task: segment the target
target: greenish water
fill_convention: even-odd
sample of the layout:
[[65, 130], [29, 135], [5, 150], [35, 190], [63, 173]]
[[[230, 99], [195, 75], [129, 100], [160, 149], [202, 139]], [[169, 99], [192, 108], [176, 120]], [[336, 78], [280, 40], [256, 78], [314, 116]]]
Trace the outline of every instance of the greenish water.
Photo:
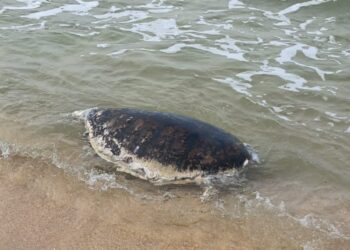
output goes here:
[[[106, 189], [111, 188], [131, 190], [130, 195], [156, 197], [165, 190], [149, 186], [132, 179], [118, 179], [114, 173], [104, 174], [95, 172], [96, 166], [105, 164], [93, 155], [83, 136], [84, 127], [70, 116], [73, 111], [96, 107], [132, 107], [178, 113], [203, 120], [233, 133], [256, 150], [262, 162], [261, 167], [248, 169], [242, 187], [221, 189], [212, 205], [228, 216], [249, 216], [251, 210], [266, 210], [300, 225], [300, 231], [309, 230], [316, 233], [305, 241], [296, 242], [296, 246], [312, 249], [322, 246], [322, 240], [348, 241], [350, 237], [350, 93], [350, 57], [349, 4], [346, 0], [264, 1], [238, 0], [224, 1], [88, 1], [2, 0], [0, 6], [0, 145], [4, 160], [10, 161], [18, 154], [50, 162], [88, 185]], [[235, 208], [238, 203], [242, 209], [239, 214]]]

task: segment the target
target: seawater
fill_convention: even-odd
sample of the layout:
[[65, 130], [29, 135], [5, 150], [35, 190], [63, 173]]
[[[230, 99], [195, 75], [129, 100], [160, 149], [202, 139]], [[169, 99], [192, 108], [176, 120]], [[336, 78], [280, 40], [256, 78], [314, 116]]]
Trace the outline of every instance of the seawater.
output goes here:
[[[168, 202], [174, 205], [187, 202], [186, 210], [199, 209], [209, 206], [208, 218], [214, 213], [219, 229], [225, 224], [220, 218], [225, 217], [236, 226], [244, 220], [244, 231], [250, 247], [260, 239], [263, 246], [312, 249], [347, 248], [350, 237], [349, 219], [350, 209], [350, 90], [348, 86], [350, 61], [349, 3], [345, 0], [263, 1], [238, 0], [222, 1], [88, 1], [5, 0], [0, 3], [0, 146], [2, 176], [12, 176], [18, 164], [24, 162], [24, 177], [28, 183], [40, 173], [28, 166], [57, 169], [97, 192], [114, 192], [111, 199], [117, 199], [126, 193], [138, 202], [151, 206]], [[258, 167], [251, 167], [243, 176], [239, 185], [224, 185], [210, 195], [210, 199], [201, 202], [202, 188], [197, 186], [175, 187], [157, 187], [113, 171], [113, 167], [96, 157], [84, 136], [84, 126], [71, 115], [74, 111], [93, 107], [131, 107], [178, 113], [205, 121], [233, 133], [257, 151], [261, 162]], [[51, 178], [44, 175], [41, 180], [49, 191], [51, 184], [43, 181]], [[269, 240], [262, 241], [264, 235], [271, 235]], [[189, 202], [194, 196], [199, 202]], [[187, 210], [181, 212], [192, 218]], [[204, 226], [197, 231], [210, 230]], [[123, 199], [124, 205], [128, 208], [128, 202]], [[289, 244], [282, 246], [281, 239]]]

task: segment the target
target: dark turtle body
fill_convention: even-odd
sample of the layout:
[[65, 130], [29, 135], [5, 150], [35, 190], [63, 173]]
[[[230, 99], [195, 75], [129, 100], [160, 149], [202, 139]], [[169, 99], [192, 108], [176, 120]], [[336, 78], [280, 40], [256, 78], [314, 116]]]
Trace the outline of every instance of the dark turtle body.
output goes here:
[[[110, 161], [122, 161], [124, 165], [130, 165], [137, 159], [139, 163], [143, 161], [150, 161], [157, 162], [163, 166], [173, 168], [178, 172], [189, 172], [198, 171], [204, 175], [210, 175], [232, 169], [240, 169], [246, 165], [251, 158], [249, 153], [244, 145], [239, 139], [223, 130], [204, 122], [185, 116], [161, 112], [155, 112], [126, 108], [121, 109], [91, 109], [86, 117], [86, 125], [89, 131], [90, 142], [94, 141], [95, 149], [99, 155], [106, 159], [116, 159]], [[103, 153], [105, 148], [107, 153]]]

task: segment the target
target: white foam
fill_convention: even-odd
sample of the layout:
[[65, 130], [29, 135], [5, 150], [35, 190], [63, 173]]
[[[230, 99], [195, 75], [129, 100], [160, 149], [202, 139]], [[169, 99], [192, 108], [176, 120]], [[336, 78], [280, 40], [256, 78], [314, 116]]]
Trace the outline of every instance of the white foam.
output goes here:
[[284, 42], [276, 41], [271, 41], [266, 45], [279, 46], [287, 46], [288, 44]]
[[316, 19], [314, 18], [310, 19], [309, 19], [299, 25], [299, 26], [302, 30], [306, 30], [306, 27], [310, 24]]
[[155, 51], [151, 49], [139, 48], [137, 49], [123, 49], [107, 54], [109, 56], [116, 56], [121, 55], [129, 51], [152, 51], [150, 52]]
[[5, 6], [0, 10], [0, 14], [1, 14], [7, 10], [28, 10], [35, 9], [40, 7], [42, 3], [47, 2], [47, 0], [17, 0], [17, 2], [22, 2], [26, 4], [26, 6]]
[[279, 113], [283, 111], [283, 109], [279, 107], [275, 107], [273, 106], [272, 108], [274, 112], [275, 112]]
[[114, 174], [106, 173], [102, 173], [97, 171], [93, 169], [94, 170], [88, 171], [90, 172], [85, 172], [85, 178], [84, 180], [86, 184], [90, 186], [90, 188], [96, 189], [100, 190], [105, 191], [109, 189], [122, 189], [132, 194], [134, 192], [125, 186], [120, 184], [116, 181], [116, 175]]
[[219, 49], [215, 47], [206, 46], [199, 44], [190, 44], [180, 43], [169, 47], [165, 49], [159, 50], [165, 53], [176, 53], [180, 51], [184, 48], [192, 48], [211, 53], [216, 55], [223, 56], [229, 59], [232, 59], [240, 61], [248, 61], [243, 57], [244, 53], [242, 52], [233, 53], [223, 49]]
[[98, 48], [105, 48], [110, 47], [110, 44], [104, 43], [100, 43], [95, 46]]
[[168, 13], [174, 10], [174, 6], [170, 5], [164, 5], [164, 1], [162, 0], [159, 1], [159, 2], [155, 0], [151, 0], [153, 1], [150, 3], [144, 4], [146, 5], [140, 5], [136, 7], [139, 8], [143, 8], [147, 9], [148, 12], [153, 13]]
[[42, 18], [51, 16], [56, 15], [63, 12], [71, 12], [77, 15], [87, 15], [90, 10], [98, 6], [99, 2], [98, 1], [84, 2], [79, 0], [75, 0], [80, 4], [67, 4], [60, 7], [44, 11], [36, 12], [26, 15], [22, 16], [24, 17], [32, 19], [40, 19]]
[[175, 44], [165, 49], [159, 50], [165, 53], [176, 53], [180, 51], [187, 46], [186, 44], [182, 43], [179, 43]]
[[306, 2], [294, 4], [276, 13], [269, 11], [258, 9], [259, 8], [249, 7], [248, 9], [256, 11], [259, 11], [263, 13], [263, 15], [272, 20], [280, 21], [274, 24], [274, 25], [279, 26], [286, 26], [291, 24], [291, 20], [286, 16], [289, 14], [294, 13], [300, 10], [301, 8], [326, 3], [335, 0], [312, 0]]
[[107, 54], [110, 56], [115, 56], [123, 54], [128, 51], [130, 50], [128, 49], [121, 49], [121, 50]]
[[279, 107], [271, 106], [269, 109], [269, 111], [281, 119], [287, 121], [292, 121], [287, 117], [286, 116], [279, 114], [285, 110]]
[[226, 38], [219, 39], [215, 41], [215, 44], [217, 44], [222, 48], [227, 51], [233, 51], [237, 53], [241, 53], [242, 55], [242, 60], [246, 60], [243, 57], [244, 51], [235, 44], [238, 42], [238, 41], [234, 39], [229, 37], [229, 36], [224, 37]]
[[332, 44], [337, 44], [337, 43], [334, 36], [332, 35], [330, 35], [329, 38], [329, 42]]
[[325, 18], [325, 23], [331, 23], [336, 22], [336, 17], [327, 17], [329, 18]]
[[228, 8], [231, 9], [239, 9], [244, 8], [244, 5], [246, 5], [242, 2], [238, 0], [229, 0], [228, 4]]
[[197, 24], [202, 24], [208, 26], [213, 26], [219, 28], [221, 28], [225, 30], [229, 30], [233, 28], [232, 24], [228, 23], [224, 23], [220, 24], [209, 23], [205, 20], [203, 16], [200, 16], [199, 19], [199, 21], [197, 21]]
[[311, 213], [310, 213], [301, 218], [297, 218], [292, 216], [289, 216], [294, 219], [303, 226], [307, 228], [311, 228], [325, 233], [332, 238], [335, 238], [350, 239], [350, 237], [341, 232], [335, 225], [324, 219], [318, 217]]
[[333, 112], [326, 111], [325, 114], [333, 120], [331, 121], [335, 121], [336, 122], [348, 120], [348, 117], [346, 116], [340, 116]]
[[347, 50], [343, 50], [341, 53], [346, 56], [350, 56], [350, 49], [345, 49]]
[[11, 30], [24, 31], [28, 31], [41, 30], [45, 28], [45, 25], [46, 21], [43, 21], [43, 22], [35, 24], [20, 25], [16, 25], [10, 26], [0, 27], [0, 30]]
[[310, 241], [306, 242], [303, 246], [303, 250], [313, 250], [317, 249], [318, 245], [318, 242], [315, 240]]
[[206, 24], [206, 25], [213, 26], [224, 29], [225, 30], [229, 30], [233, 28], [233, 25], [229, 23], [217, 24], [208, 24], [210, 23]]
[[267, 11], [254, 8], [248, 8], [254, 10], [262, 11], [264, 16], [272, 20], [280, 21], [279, 22], [274, 24], [274, 25], [279, 26], [285, 26], [290, 24], [291, 23], [289, 18], [283, 15], [277, 14], [279, 13], [274, 13], [270, 11]]
[[315, 47], [311, 46], [300, 43], [298, 43], [294, 45], [289, 47], [282, 50], [279, 57], [276, 58], [276, 61], [282, 64], [286, 62], [292, 62], [292, 57], [293, 59], [296, 55], [298, 51], [300, 51], [307, 57], [311, 59], [317, 60], [321, 60], [317, 57], [318, 49]]
[[252, 77], [258, 75], [267, 75], [276, 76], [286, 81], [287, 81], [287, 83], [279, 87], [286, 90], [295, 92], [299, 92], [300, 90], [304, 90], [321, 91], [322, 89], [320, 86], [310, 87], [304, 85], [307, 83], [307, 80], [300, 76], [292, 73], [287, 72], [286, 70], [278, 67], [274, 67], [267, 65], [267, 61], [264, 61], [264, 65], [260, 67], [262, 71], [247, 71], [237, 74], [237, 77], [250, 82], [252, 81]]
[[67, 32], [70, 34], [75, 35], [81, 37], [87, 37], [94, 36], [100, 34], [100, 32], [93, 31], [85, 34], [84, 33], [72, 32]]
[[188, 30], [185, 32], [182, 33], [186, 33], [188, 35], [199, 38], [206, 38], [208, 37], [204, 35], [221, 35], [220, 31], [216, 29], [212, 29], [210, 30], [200, 31], [192, 30]]
[[[286, 35], [291, 36], [294, 38], [296, 38], [298, 37], [293, 34], [297, 33], [297, 30], [293, 29], [295, 30], [286, 29], [282, 29]], [[296, 40], [298, 40], [297, 38]]]
[[279, 15], [285, 15], [299, 11], [301, 8], [311, 6], [329, 2], [334, 0], [311, 0], [306, 2], [294, 4], [278, 12]]
[[8, 143], [1, 141], [0, 142], [0, 157], [4, 158], [5, 159], [9, 157], [10, 155], [10, 147]]
[[279, 56], [275, 60], [281, 64], [283, 64], [287, 62], [290, 62], [302, 67], [305, 67], [313, 69], [320, 77], [324, 82], [325, 80], [325, 75], [328, 74], [333, 74], [334, 72], [322, 70], [314, 66], [307, 65], [297, 62], [293, 59], [297, 54], [298, 51], [302, 52], [306, 57], [315, 60], [321, 60], [321, 59], [317, 57], [318, 49], [315, 47], [299, 43], [298, 43], [294, 45], [286, 48], [281, 51]]
[[122, 30], [127, 30], [132, 32], [137, 33], [142, 35], [144, 41], [160, 41], [167, 38], [173, 38], [178, 35], [182, 33], [177, 27], [175, 19], [170, 18], [172, 19], [157, 19], [157, 20], [146, 23], [141, 23], [133, 24], [133, 27], [130, 29], [125, 29], [125, 28]]
[[320, 31], [308, 31], [307, 34], [315, 35], [319, 35], [320, 36], [324, 34]]
[[248, 61], [244, 58], [243, 54], [245, 53], [239, 52], [235, 53], [213, 47], [201, 45], [202, 44], [190, 44], [192, 45], [187, 45], [187, 47], [194, 48], [200, 50], [209, 52], [213, 54], [223, 56], [229, 59], [233, 59], [239, 61]]
[[342, 232], [336, 225], [330, 222], [311, 213], [306, 215], [302, 217], [298, 217], [290, 214], [287, 209], [285, 204], [282, 200], [278, 205], [275, 205], [269, 197], [263, 196], [260, 192], [256, 191], [257, 192], [253, 192], [254, 197], [250, 198], [245, 195], [238, 195], [237, 197], [244, 206], [246, 210], [246, 215], [258, 208], [258, 210], [261, 206], [268, 210], [273, 211], [279, 216], [282, 216], [288, 218], [304, 227], [319, 231], [324, 233], [331, 238], [336, 239], [350, 239], [350, 237]]
[[[330, 71], [325, 71], [318, 68], [314, 66], [307, 65], [295, 62], [293, 62], [297, 65], [302, 66], [300, 67], [305, 67], [313, 69], [319, 76], [324, 82], [325, 80], [325, 75], [332, 74], [334, 74], [334, 72]], [[328, 87], [328, 91], [331, 91], [333, 90], [330, 90]]]
[[100, 20], [93, 23], [98, 23], [105, 22], [109, 21], [113, 19], [120, 19], [127, 18], [127, 20], [125, 21], [121, 21], [121, 23], [130, 23], [140, 21], [147, 18], [148, 16], [147, 12], [144, 11], [128, 10], [123, 11], [115, 13], [114, 10], [110, 10], [108, 13], [99, 15], [94, 15], [95, 18]]
[[249, 90], [252, 86], [252, 85], [248, 83], [244, 83], [233, 79], [234, 78], [227, 77], [223, 79], [216, 78], [212, 78], [213, 80], [230, 85], [233, 89], [239, 93], [252, 97], [252, 94], [248, 92], [248, 88]]
[[290, 121], [292, 120], [287, 117], [283, 115], [277, 114], [275, 113], [277, 112], [275, 112], [271, 110], [269, 110], [273, 113], [279, 118], [285, 121]]

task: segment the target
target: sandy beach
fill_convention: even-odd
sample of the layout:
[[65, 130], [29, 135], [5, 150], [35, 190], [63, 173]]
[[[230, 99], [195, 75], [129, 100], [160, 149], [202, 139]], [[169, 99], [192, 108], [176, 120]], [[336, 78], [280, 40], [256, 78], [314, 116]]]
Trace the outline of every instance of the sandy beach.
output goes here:
[[[201, 202], [199, 198], [195, 199], [191, 196], [160, 201], [144, 201], [134, 197], [122, 190], [116, 190], [100, 191], [91, 189], [84, 183], [78, 181], [57, 168], [34, 160], [30, 160], [24, 157], [0, 160], [0, 218], [1, 222], [0, 231], [1, 249], [300, 249], [296, 243], [306, 240], [313, 233], [292, 224], [286, 225], [286, 221], [274, 218], [253, 216], [238, 218], [234, 219], [221, 215], [208, 204]], [[346, 241], [325, 241], [322, 245], [324, 249], [346, 249]], [[290, 230], [283, 234], [279, 229]]]

